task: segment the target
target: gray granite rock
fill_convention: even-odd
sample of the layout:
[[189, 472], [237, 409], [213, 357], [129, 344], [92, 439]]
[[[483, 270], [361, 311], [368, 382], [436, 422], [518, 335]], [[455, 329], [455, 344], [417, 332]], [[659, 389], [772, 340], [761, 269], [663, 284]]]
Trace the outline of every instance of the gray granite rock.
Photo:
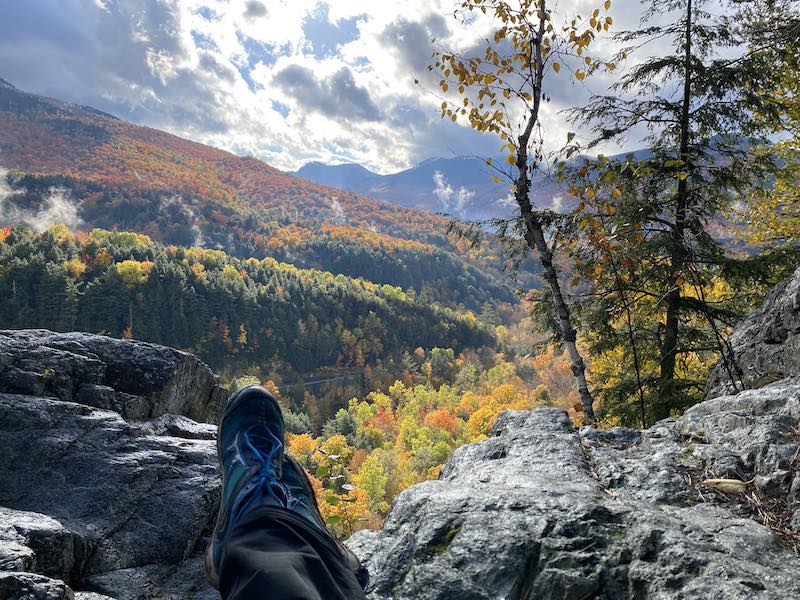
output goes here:
[[[185, 572], [181, 563], [192, 555], [214, 518], [219, 491], [215, 443], [209, 436], [214, 427], [166, 416], [149, 424], [128, 423], [114, 412], [46, 398], [0, 393], [0, 487], [0, 506], [10, 507], [0, 510], [0, 569], [31, 572], [65, 581], [75, 589], [84, 589], [91, 577], [111, 571], [143, 568]], [[52, 598], [51, 584], [32, 582], [44, 590], [29, 598]], [[194, 571], [194, 583], [209, 590], [200, 568]], [[139, 593], [131, 581], [130, 593]]]
[[157, 598], [161, 600], [219, 600], [219, 593], [209, 586], [203, 575], [203, 558], [201, 554], [196, 554], [179, 565], [149, 565], [142, 567], [112, 571], [91, 577], [86, 584], [95, 590], [111, 595], [117, 600], [148, 600]]
[[152, 435], [171, 436], [185, 439], [216, 440], [217, 427], [209, 424], [195, 422], [188, 418], [181, 415], [166, 414], [152, 420], [146, 421], [138, 424], [141, 430]]
[[[713, 465], [742, 464], [744, 477], [749, 467], [769, 475], [785, 468], [783, 443], [798, 423], [794, 384], [772, 385], [767, 396], [735, 397], [701, 404], [685, 417], [664, 421], [643, 432], [620, 429], [609, 431], [575, 430], [563, 412], [553, 409], [504, 413], [496, 421], [493, 438], [457, 449], [438, 480], [417, 485], [399, 495], [382, 530], [357, 532], [347, 543], [371, 570], [369, 596], [373, 599], [545, 599], [800, 598], [800, 558], [768, 528], [743, 515], [738, 499], [719, 496], [698, 484]], [[787, 498], [790, 484], [776, 483], [776, 492]]]
[[735, 365], [723, 361], [714, 368], [708, 382], [706, 397], [711, 398], [750, 388], [759, 388], [769, 383], [793, 376], [800, 376], [800, 268], [791, 278], [779, 285], [769, 294], [761, 308], [747, 317], [736, 327], [729, 340], [735, 359]]
[[0, 597], [4, 600], [73, 600], [75, 593], [62, 581], [51, 579], [45, 576], [28, 572], [0, 571]]
[[213, 421], [226, 396], [226, 391], [219, 387], [216, 377], [208, 367], [190, 354], [159, 345], [81, 333], [56, 333], [45, 330], [0, 330], [0, 391], [39, 396], [49, 396], [90, 406], [114, 410], [124, 417], [134, 419], [149, 419], [168, 413], [184, 415], [197, 421]]
[[0, 507], [0, 571], [29, 571], [60, 579], [69, 579], [73, 573], [77, 573], [80, 569], [85, 550], [83, 540], [56, 520], [44, 514], [15, 510]]
[[192, 419], [212, 419], [226, 395], [209, 368], [189, 354], [156, 345], [77, 333], [59, 334], [42, 330], [0, 331], [0, 483], [0, 598], [45, 600], [76, 597], [83, 600], [110, 598], [219, 598], [206, 583], [197, 555], [215, 515], [219, 492], [215, 445], [216, 427]]
[[218, 479], [214, 441], [151, 435], [126, 422], [115, 413], [68, 402], [28, 396], [0, 394], [0, 455], [5, 458], [0, 464], [0, 505], [15, 509], [43, 513], [55, 519], [85, 540], [82, 573], [89, 574], [153, 563], [175, 563], [187, 557], [209, 523], [218, 498]]

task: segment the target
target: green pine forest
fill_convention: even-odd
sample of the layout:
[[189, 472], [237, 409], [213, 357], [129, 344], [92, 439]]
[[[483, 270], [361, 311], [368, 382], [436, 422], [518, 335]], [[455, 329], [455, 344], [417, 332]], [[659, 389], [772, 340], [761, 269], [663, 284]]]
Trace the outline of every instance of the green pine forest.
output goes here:
[[397, 287], [315, 270], [303, 269], [270, 258], [238, 260], [218, 250], [164, 246], [141, 234], [92, 230], [89, 234], [73, 235], [65, 226], [54, 226], [39, 234], [22, 226], [7, 230], [0, 248], [0, 293], [6, 299], [0, 306], [0, 321], [7, 328], [40, 327], [63, 331], [79, 330], [139, 339], [191, 350], [217, 370], [245, 370], [251, 365], [271, 364], [288, 372], [307, 373], [326, 367], [348, 368], [399, 362], [403, 351], [421, 346], [453, 348], [455, 352], [494, 344], [493, 333], [480, 325], [474, 315], [430, 305]]

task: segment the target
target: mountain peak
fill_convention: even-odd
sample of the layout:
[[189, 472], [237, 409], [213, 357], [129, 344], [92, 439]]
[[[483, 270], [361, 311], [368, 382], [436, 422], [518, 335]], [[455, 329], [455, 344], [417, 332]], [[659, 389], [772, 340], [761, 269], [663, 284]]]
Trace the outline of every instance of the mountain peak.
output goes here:
[[1, 78], [0, 79], [0, 88], [4, 87], [12, 89], [16, 89], [16, 87], [7, 81]]
[[347, 190], [360, 189], [361, 184], [379, 176], [361, 165], [353, 163], [343, 163], [332, 165], [316, 161], [311, 161], [302, 166], [299, 170], [291, 174], [314, 182], [319, 184], [331, 186]]

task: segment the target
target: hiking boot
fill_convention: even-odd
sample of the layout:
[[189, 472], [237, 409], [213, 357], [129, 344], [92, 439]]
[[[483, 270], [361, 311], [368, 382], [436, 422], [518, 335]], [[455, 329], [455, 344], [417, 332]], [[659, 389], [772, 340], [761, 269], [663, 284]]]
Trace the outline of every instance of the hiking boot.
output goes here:
[[315, 493], [311, 483], [303, 468], [295, 459], [288, 455], [284, 455], [283, 472], [283, 480], [289, 492], [288, 508], [301, 515], [324, 531], [326, 527], [319, 509]]
[[252, 385], [238, 390], [229, 400], [218, 428], [217, 449], [223, 483], [217, 522], [206, 550], [205, 565], [207, 577], [214, 587], [219, 587], [219, 570], [223, 546], [228, 535], [247, 512], [254, 508], [265, 506], [287, 507], [289, 494], [281, 479], [282, 474], [285, 426], [279, 405], [273, 396], [263, 387]]
[[368, 580], [368, 573], [353, 552], [336, 539], [328, 530], [319, 509], [314, 489], [303, 467], [291, 456], [285, 454], [283, 468], [283, 480], [289, 492], [288, 508], [303, 517], [322, 530], [339, 551], [347, 566], [354, 572], [359, 583], [365, 588]]

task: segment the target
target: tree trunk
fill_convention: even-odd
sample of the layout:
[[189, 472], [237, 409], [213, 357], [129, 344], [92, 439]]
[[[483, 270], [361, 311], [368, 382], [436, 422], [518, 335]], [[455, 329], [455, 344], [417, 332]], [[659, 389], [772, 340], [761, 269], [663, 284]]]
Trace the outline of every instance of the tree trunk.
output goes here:
[[[667, 312], [661, 352], [660, 379], [660, 390], [664, 408], [669, 408], [675, 392], [674, 383], [679, 335], [679, 322], [682, 300], [681, 289], [677, 282], [682, 275], [686, 261], [685, 240], [685, 231], [688, 200], [688, 176], [678, 182], [677, 201], [671, 255], [671, 287], [665, 298]], [[680, 137], [679, 158], [683, 161], [682, 168], [688, 174], [688, 148], [689, 136], [691, 69], [692, 0], [687, 0], [686, 26], [685, 33], [684, 84], [680, 126]], [[668, 416], [668, 411], [663, 409], [661, 417]]]
[[[576, 344], [577, 336], [572, 320], [569, 308], [563, 296], [552, 254], [545, 238], [543, 226], [539, 218], [535, 215], [529, 198], [530, 180], [528, 173], [528, 165], [527, 150], [533, 128], [537, 122], [540, 104], [544, 66], [541, 42], [545, 35], [545, 21], [541, 18], [536, 37], [531, 41], [535, 54], [535, 71], [533, 95], [533, 102], [525, 129], [518, 138], [516, 165], [518, 175], [515, 181], [515, 197], [525, 224], [525, 239], [529, 248], [537, 252], [544, 272], [544, 277], [550, 288], [560, 327], [563, 341], [569, 355], [572, 371], [576, 379], [585, 421], [588, 425], [594, 423], [593, 400], [585, 375], [585, 365]], [[542, 15], [546, 9], [546, 0], [540, 0], [539, 4]]]
[[525, 238], [529, 247], [537, 251], [544, 271], [544, 277], [550, 288], [562, 335], [563, 342], [566, 348], [570, 359], [572, 372], [576, 379], [585, 421], [589, 424], [594, 423], [593, 398], [589, 389], [585, 374], [585, 365], [577, 346], [577, 333], [573, 326], [569, 308], [563, 296], [557, 273], [552, 260], [552, 254], [546, 241], [542, 225], [532, 212], [523, 213], [526, 224], [526, 233]]

